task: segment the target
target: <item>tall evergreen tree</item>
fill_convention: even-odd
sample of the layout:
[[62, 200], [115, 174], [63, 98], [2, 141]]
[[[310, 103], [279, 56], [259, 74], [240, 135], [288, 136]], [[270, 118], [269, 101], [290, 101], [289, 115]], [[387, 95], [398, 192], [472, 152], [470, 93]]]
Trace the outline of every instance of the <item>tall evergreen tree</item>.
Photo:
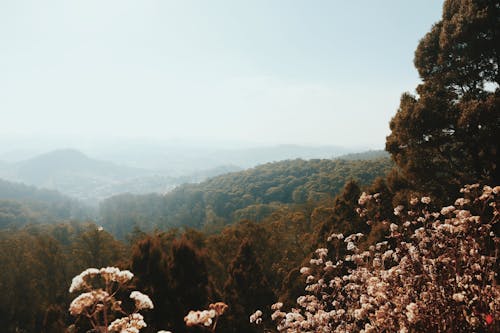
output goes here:
[[[345, 185], [342, 193], [335, 198], [333, 209], [327, 210], [322, 218], [323, 221], [319, 228], [316, 240], [317, 246], [324, 246], [329, 235], [333, 233], [342, 233], [346, 235], [361, 232], [365, 233], [369, 231], [369, 227], [364, 220], [360, 218], [355, 209], [356, 209], [361, 192], [360, 188], [355, 181], [348, 181]], [[321, 206], [313, 212], [313, 218], [320, 213]]]
[[386, 147], [405, 176], [415, 189], [433, 193], [443, 199], [455, 193], [461, 184], [480, 181], [496, 184], [500, 181], [498, 163], [498, 141], [500, 137], [500, 79], [499, 68], [500, 46], [500, 5], [498, 0], [445, 0], [442, 18], [420, 42], [415, 53], [415, 65], [423, 82], [417, 88], [418, 97], [407, 93], [403, 94], [398, 112], [390, 123], [392, 133], [387, 137]]
[[230, 265], [229, 270], [229, 277], [225, 285], [225, 299], [229, 305], [228, 320], [230, 323], [229, 327], [224, 327], [224, 331], [236, 333], [237, 332], [257, 332], [255, 326], [249, 323], [249, 316], [257, 310], [265, 310], [276, 301], [275, 296], [269, 285], [269, 284], [263, 273], [261, 266], [251, 243], [248, 239], [244, 239], [239, 249], [237, 255]]
[[169, 302], [169, 293], [167, 269], [167, 258], [165, 253], [162, 248], [160, 240], [157, 236], [149, 236], [137, 242], [133, 248], [131, 268], [135, 275], [136, 287], [150, 296], [154, 304], [154, 308], [150, 313], [146, 314], [147, 322], [150, 323], [148, 329], [157, 329], [167, 328], [171, 323], [171, 305]]
[[173, 241], [171, 253], [171, 259], [168, 268], [170, 281], [169, 284], [171, 301], [173, 305], [172, 312], [173, 317], [172, 328], [172, 332], [182, 332], [186, 331], [184, 320], [184, 316], [186, 316], [190, 310], [198, 310], [206, 308], [209, 301], [210, 295], [208, 273], [205, 261], [200, 251], [196, 249], [192, 242], [182, 237], [182, 239]]

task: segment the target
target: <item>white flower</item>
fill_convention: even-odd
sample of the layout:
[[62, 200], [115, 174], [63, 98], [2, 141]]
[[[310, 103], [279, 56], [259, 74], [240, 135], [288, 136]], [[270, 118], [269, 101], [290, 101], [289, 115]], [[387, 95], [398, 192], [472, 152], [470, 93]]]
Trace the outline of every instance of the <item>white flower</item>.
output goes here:
[[372, 199], [372, 195], [370, 195], [365, 192], [363, 192], [358, 200], [358, 204], [360, 205], [364, 205], [367, 202]]
[[250, 319], [250, 323], [260, 324], [262, 321], [262, 317], [261, 319], [262, 313], [262, 311], [258, 310], [256, 312], [251, 315], [249, 319]]
[[312, 270], [308, 267], [303, 267], [300, 269], [300, 273], [304, 275], [309, 275], [311, 271]]
[[394, 208], [394, 215], [399, 216], [403, 210], [404, 208], [404, 206], [400, 205], [398, 205], [398, 206]]
[[147, 326], [142, 315], [138, 313], [134, 313], [129, 316], [114, 320], [108, 327], [108, 330], [113, 332], [128, 333], [138, 333], [140, 329], [147, 327]]
[[145, 309], [153, 309], [154, 307], [150, 297], [138, 291], [134, 291], [130, 293], [130, 298], [134, 300], [135, 302], [136, 307], [138, 310]]
[[199, 325], [207, 327], [212, 325], [213, 320], [212, 319], [217, 316], [216, 315], [216, 311], [212, 309], [211, 310], [195, 311], [190, 311], [187, 316], [184, 317], [184, 320], [187, 326], [194, 326]]
[[271, 309], [274, 310], [279, 310], [283, 307], [283, 303], [282, 302], [278, 302], [276, 303], [272, 305], [271, 304]]
[[462, 206], [466, 205], [470, 203], [470, 200], [468, 199], [463, 198], [460, 198], [456, 199], [456, 200], [454, 204], [457, 206]]
[[410, 323], [414, 323], [418, 321], [418, 307], [416, 303], [411, 303], [406, 306], [407, 313], [406, 311], [406, 315]]
[[453, 205], [449, 205], [451, 206], [443, 207], [440, 212], [441, 214], [442, 215], [447, 215], [455, 210], [455, 207]]
[[101, 289], [97, 289], [99, 290], [94, 290], [90, 292], [84, 293], [81, 294], [72, 301], [69, 308], [70, 314], [75, 316], [81, 314], [85, 309], [90, 307], [98, 303], [102, 303], [105, 299], [109, 297], [109, 294]]
[[319, 248], [314, 252], [321, 258], [326, 257], [328, 253], [328, 249], [326, 248]]
[[429, 204], [431, 202], [431, 198], [429, 197], [422, 197], [421, 200], [421, 202], [425, 204]]
[[69, 291], [70, 293], [87, 288], [88, 288], [88, 285], [87, 280], [90, 278], [99, 274], [99, 270], [95, 268], [88, 268], [78, 275], [73, 278], [72, 281]]

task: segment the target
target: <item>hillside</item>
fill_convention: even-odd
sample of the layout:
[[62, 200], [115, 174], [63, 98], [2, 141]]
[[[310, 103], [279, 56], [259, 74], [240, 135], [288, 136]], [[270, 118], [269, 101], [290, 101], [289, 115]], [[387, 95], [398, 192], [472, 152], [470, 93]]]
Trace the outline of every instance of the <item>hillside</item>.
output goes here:
[[259, 221], [281, 207], [293, 204], [303, 204], [309, 202], [319, 202], [331, 199], [339, 192], [347, 181], [351, 179], [357, 180], [361, 184], [370, 184], [376, 177], [385, 175], [392, 166], [390, 160], [386, 158], [365, 161], [329, 160], [290, 160], [266, 164], [247, 170], [219, 176], [198, 184], [185, 184], [164, 195], [153, 194], [140, 196], [128, 194], [116, 196], [103, 201], [100, 206], [101, 223], [118, 237], [122, 237], [136, 227], [146, 230], [157, 228], [164, 229], [172, 227], [191, 227], [217, 230], [223, 226], [244, 219]]
[[22, 184], [7, 181], [0, 179], [0, 228], [15, 227], [20, 227], [26, 224], [35, 223], [53, 223], [73, 219], [83, 220], [93, 217], [92, 211], [77, 201], [52, 190], [40, 189]]

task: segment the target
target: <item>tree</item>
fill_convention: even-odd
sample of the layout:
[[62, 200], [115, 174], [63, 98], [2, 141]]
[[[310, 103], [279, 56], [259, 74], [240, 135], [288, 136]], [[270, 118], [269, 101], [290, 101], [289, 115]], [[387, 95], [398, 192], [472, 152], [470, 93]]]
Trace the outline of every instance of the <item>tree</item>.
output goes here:
[[206, 307], [209, 302], [210, 295], [208, 273], [204, 258], [200, 252], [195, 247], [192, 242], [182, 237], [180, 240], [175, 240], [172, 245], [171, 254], [171, 260], [168, 267], [168, 271], [170, 279], [170, 299], [174, 306], [172, 310], [173, 320], [172, 327], [172, 331], [177, 332], [185, 331], [184, 317], [191, 310], [201, 309]]
[[500, 46], [500, 3], [495, 0], [448, 0], [444, 2], [442, 18], [420, 42], [415, 53], [415, 65], [423, 82], [416, 89], [418, 96], [414, 96], [408, 93], [402, 95], [399, 109], [390, 123], [391, 133], [387, 138], [386, 147], [406, 178], [416, 190], [431, 192], [444, 200], [457, 190], [462, 183], [482, 182], [498, 183], [500, 179], [497, 163], [498, 157], [498, 143], [500, 124], [500, 79], [499, 68]]
[[345, 185], [342, 193], [335, 198], [333, 209], [325, 209], [321, 207], [316, 208], [312, 215], [313, 219], [319, 219], [323, 221], [318, 230], [316, 241], [316, 245], [323, 244], [330, 234], [336, 232], [347, 234], [359, 232], [367, 233], [370, 228], [358, 215], [355, 209], [356, 209], [361, 192], [358, 184], [354, 181], [348, 181]]
[[167, 259], [158, 236], [148, 236], [134, 244], [131, 267], [136, 277], [136, 285], [138, 289], [143, 290], [148, 294], [152, 296], [152, 300], [155, 307], [146, 317], [151, 324], [149, 326], [158, 329], [168, 327], [171, 310], [171, 305], [169, 302], [169, 297], [167, 267]]
[[249, 322], [249, 316], [257, 310], [267, 308], [275, 301], [275, 296], [270, 287], [268, 282], [263, 273], [262, 268], [251, 244], [249, 240], [245, 239], [242, 243], [236, 256], [229, 267], [229, 277], [225, 286], [225, 298], [228, 302], [229, 308], [228, 318], [231, 322], [230, 327], [226, 328], [228, 332], [255, 332], [255, 328]]

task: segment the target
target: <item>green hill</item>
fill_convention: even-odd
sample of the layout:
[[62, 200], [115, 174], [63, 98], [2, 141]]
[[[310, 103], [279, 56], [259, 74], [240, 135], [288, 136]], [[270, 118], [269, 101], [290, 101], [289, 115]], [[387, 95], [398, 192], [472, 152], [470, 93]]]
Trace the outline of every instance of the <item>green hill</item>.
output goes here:
[[197, 184], [185, 184], [164, 195], [155, 194], [145, 195], [118, 195], [103, 201], [100, 206], [101, 223], [118, 237], [123, 237], [135, 227], [145, 230], [151, 230], [155, 228], [164, 229], [175, 227], [192, 227], [207, 230], [217, 230], [226, 225], [243, 219], [260, 220], [283, 206], [313, 202], [319, 202], [331, 199], [339, 192], [347, 181], [353, 179], [362, 184], [370, 184], [376, 177], [385, 175], [393, 165], [388, 158], [371, 160], [316, 159], [307, 161], [298, 159], [265, 164], [251, 169], [219, 176]]
[[27, 186], [23, 184], [11, 182], [0, 179], [0, 229], [4, 228], [17, 227], [32, 223], [50, 223], [59, 222], [64, 220], [77, 219], [81, 220], [89, 218], [92, 214], [89, 209], [77, 201], [52, 190], [41, 189], [31, 186]]

